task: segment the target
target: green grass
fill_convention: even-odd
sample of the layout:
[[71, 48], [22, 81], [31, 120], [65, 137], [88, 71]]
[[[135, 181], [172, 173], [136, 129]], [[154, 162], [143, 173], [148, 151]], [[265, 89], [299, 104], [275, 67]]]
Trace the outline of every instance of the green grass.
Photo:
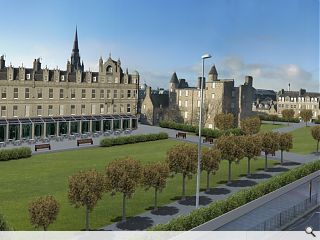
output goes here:
[[[107, 148], [92, 148], [42, 154], [35, 155], [27, 159], [15, 160], [4, 162], [0, 162], [0, 180], [1, 184], [0, 193], [0, 211], [12, 226], [17, 230], [35, 230], [30, 224], [28, 217], [28, 205], [30, 201], [37, 197], [50, 194], [57, 198], [60, 204], [60, 212], [56, 222], [49, 227], [49, 230], [79, 230], [84, 228], [85, 218], [85, 212], [83, 208], [77, 209], [70, 205], [67, 198], [68, 184], [68, 177], [82, 169], [90, 169], [94, 168], [103, 171], [107, 163], [116, 158], [129, 155], [139, 160], [143, 163], [164, 160], [168, 149], [178, 143], [174, 140], [160, 140], [160, 141], [141, 143], [123, 146], [118, 146]], [[118, 220], [121, 215], [122, 198], [119, 193], [112, 197], [107, 192], [91, 214], [91, 228], [98, 228]], [[144, 191], [141, 187], [127, 202], [127, 216], [133, 216], [143, 212], [153, 204], [153, 191]], [[181, 192], [181, 175], [178, 175], [168, 180], [167, 188], [159, 195], [159, 204], [163, 205], [172, 202]], [[218, 184], [216, 183], [227, 180], [227, 161], [221, 163], [220, 169], [212, 179], [211, 183], [212, 187]], [[246, 172], [246, 161], [240, 161], [237, 165], [233, 164], [232, 170], [233, 178], [237, 178]], [[195, 177], [187, 181], [186, 193], [190, 195], [195, 193]], [[263, 160], [252, 161], [252, 172], [257, 169], [263, 167]], [[202, 183], [201, 187], [205, 188], [205, 174], [202, 174]], [[276, 162], [270, 161], [270, 166]]]
[[317, 144], [316, 140], [313, 139], [311, 133], [311, 127], [302, 127], [291, 132], [293, 136], [293, 148], [291, 151], [296, 153], [305, 154], [309, 154], [313, 152], [316, 152], [316, 144]]
[[281, 127], [286, 127], [286, 125], [282, 124], [278, 124], [266, 123], [262, 123], [260, 128], [260, 132], [265, 132], [272, 131], [274, 129], [283, 128]]

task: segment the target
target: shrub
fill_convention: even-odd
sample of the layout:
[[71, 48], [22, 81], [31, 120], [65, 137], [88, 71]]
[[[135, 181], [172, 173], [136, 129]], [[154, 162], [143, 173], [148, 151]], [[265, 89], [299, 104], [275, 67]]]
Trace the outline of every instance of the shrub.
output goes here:
[[21, 147], [17, 148], [9, 149], [4, 149], [0, 150], [0, 161], [6, 161], [16, 159], [27, 158], [31, 156], [32, 152], [30, 148], [28, 147]]
[[193, 211], [188, 215], [183, 215], [170, 221], [169, 223], [165, 224], [161, 224], [151, 228], [150, 230], [157, 231], [186, 231], [194, 228], [204, 223], [222, 215], [245, 204], [273, 191], [277, 190], [277, 189], [295, 181], [312, 173], [320, 170], [320, 159], [318, 161], [306, 164], [302, 166], [281, 174], [266, 181], [258, 184], [250, 188], [242, 190], [230, 196], [224, 200], [220, 200], [210, 204], [206, 207], [201, 208]]
[[[259, 115], [260, 120], [269, 121], [287, 122], [288, 122], [287, 120], [282, 118], [277, 115], [263, 115], [259, 114], [258, 117]], [[300, 122], [299, 118], [293, 118], [288, 121], [290, 122], [298, 123]]]
[[9, 225], [3, 216], [3, 215], [0, 214], [0, 231], [7, 231], [11, 230], [10, 226]]
[[191, 125], [187, 124], [177, 123], [170, 121], [161, 121], [159, 125], [159, 126], [163, 128], [167, 128], [179, 130], [189, 132], [195, 132], [197, 128], [196, 126]]

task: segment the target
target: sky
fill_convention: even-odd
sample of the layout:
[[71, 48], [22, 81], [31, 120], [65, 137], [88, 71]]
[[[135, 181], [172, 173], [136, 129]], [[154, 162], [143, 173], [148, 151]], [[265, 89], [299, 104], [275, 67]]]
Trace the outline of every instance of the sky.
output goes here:
[[168, 83], [173, 72], [177, 72], [178, 78], [185, 78], [191, 86], [195, 86], [197, 77], [201, 75], [201, 56], [205, 53], [210, 53], [213, 57], [206, 60], [205, 67], [207, 73], [215, 63], [220, 79], [235, 79], [235, 85], [243, 84], [246, 74], [254, 77], [254, 87], [277, 90], [288, 89], [289, 82], [293, 91], [305, 87], [308, 91], [319, 92], [319, 0], [170, 0], [92, 0], [88, 1], [76, 0], [28, 0], [0, 0], [1, 17], [0, 46], [0, 54], [5, 54], [8, 65], [32, 67], [33, 59], [40, 57], [44, 67], [66, 69], [66, 61], [70, 58], [76, 25], [78, 27], [79, 47], [81, 57], [87, 70], [97, 71], [99, 57], [108, 58], [109, 54], [116, 60], [120, 58], [123, 69], [128, 68], [130, 72], [137, 70], [140, 74], [141, 83], [145, 83], [153, 87], [168, 88]]

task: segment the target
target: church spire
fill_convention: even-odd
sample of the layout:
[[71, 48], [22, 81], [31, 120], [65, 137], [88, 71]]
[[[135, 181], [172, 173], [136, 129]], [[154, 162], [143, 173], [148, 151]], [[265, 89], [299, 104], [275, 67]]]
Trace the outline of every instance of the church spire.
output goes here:
[[84, 67], [82, 63], [81, 65], [81, 60], [79, 52], [78, 42], [77, 25], [76, 27], [75, 38], [74, 40], [73, 47], [71, 55], [71, 59], [70, 64], [71, 62], [71, 69], [70, 67], [71, 72], [75, 71], [76, 70], [82, 70], [83, 72]]
[[75, 40], [74, 38], [73, 50], [71, 51], [76, 52], [78, 53], [79, 52], [78, 43], [77, 26], [76, 25]]

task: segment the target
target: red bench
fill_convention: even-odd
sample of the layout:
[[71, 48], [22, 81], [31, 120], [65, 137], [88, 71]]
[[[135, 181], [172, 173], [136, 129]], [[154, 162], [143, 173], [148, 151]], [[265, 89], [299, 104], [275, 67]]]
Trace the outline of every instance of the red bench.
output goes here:
[[35, 151], [37, 151], [39, 149], [46, 149], [51, 150], [51, 145], [49, 144], [38, 144], [36, 145], [35, 146]]

